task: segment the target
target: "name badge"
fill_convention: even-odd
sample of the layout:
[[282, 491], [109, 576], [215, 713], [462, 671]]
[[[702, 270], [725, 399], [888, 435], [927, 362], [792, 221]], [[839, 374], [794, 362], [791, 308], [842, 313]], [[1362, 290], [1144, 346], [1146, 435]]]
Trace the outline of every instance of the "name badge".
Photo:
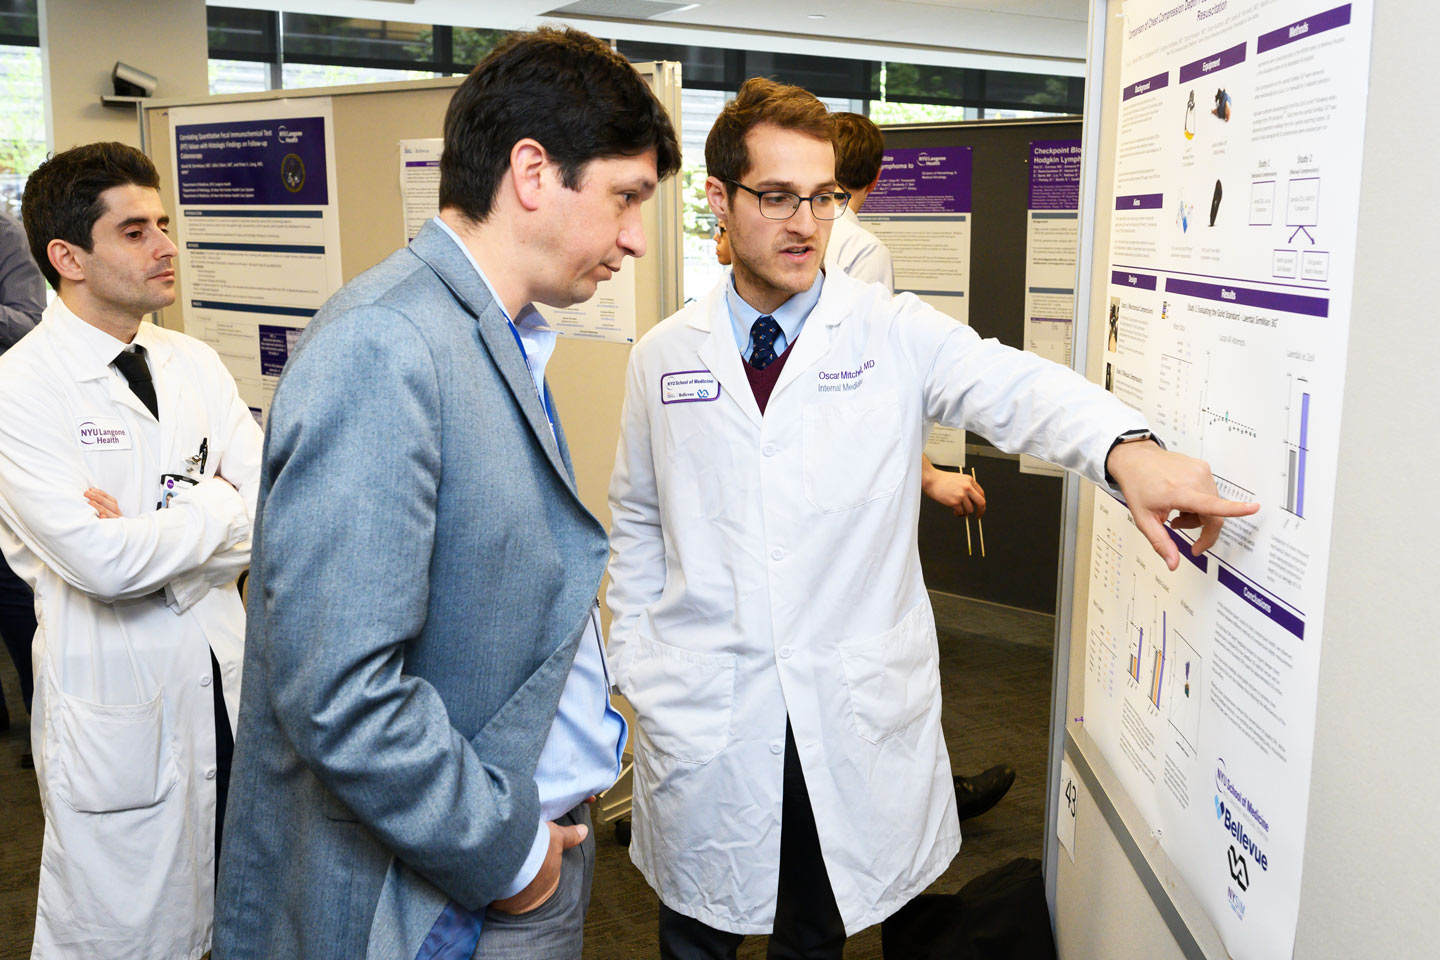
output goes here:
[[117, 418], [77, 418], [78, 440], [82, 450], [130, 450], [132, 446], [132, 439], [123, 421]]
[[715, 401], [719, 397], [721, 390], [717, 379], [707, 370], [668, 372], [661, 377], [662, 404]]

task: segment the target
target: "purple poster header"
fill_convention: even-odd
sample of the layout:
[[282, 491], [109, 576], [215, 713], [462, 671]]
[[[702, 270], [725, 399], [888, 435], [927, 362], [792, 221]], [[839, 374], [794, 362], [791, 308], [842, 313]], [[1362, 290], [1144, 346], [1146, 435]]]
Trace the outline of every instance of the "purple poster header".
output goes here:
[[1179, 549], [1180, 556], [1189, 561], [1203, 572], [1208, 572], [1208, 555], [1203, 553], [1198, 556], [1193, 555], [1192, 551], [1193, 543], [1167, 525], [1162, 527]]
[[1153, 77], [1148, 78], [1129, 85], [1123, 90], [1122, 100], [1127, 101], [1135, 97], [1164, 88], [1168, 85], [1168, 70]]
[[1111, 282], [1116, 285], [1153, 291], [1157, 289], [1157, 278], [1153, 275], [1116, 270], [1112, 272]]
[[1243, 581], [1222, 563], [1218, 569], [1218, 579], [1220, 584], [1226, 587], [1251, 606], [1299, 639], [1304, 639], [1304, 622], [1297, 616], [1281, 605], [1279, 601], [1260, 590]]
[[1115, 210], [1138, 210], [1159, 209], [1163, 208], [1163, 194], [1146, 194], [1144, 195], [1125, 195], [1116, 197]]
[[1274, 292], [1234, 286], [1200, 282], [1175, 278], [1166, 278], [1166, 291], [1180, 295], [1302, 315], [1328, 317], [1328, 298]]
[[1221, 52], [1184, 65], [1179, 69], [1179, 83], [1185, 83], [1209, 75], [1224, 69], [1244, 62], [1246, 58], [1246, 44], [1243, 42]]
[[927, 149], [895, 149], [885, 151], [879, 184], [866, 201], [865, 213], [895, 213], [902, 214], [933, 213], [967, 213], [971, 211], [972, 165], [972, 147], [951, 147]]
[[1303, 39], [1308, 36], [1348, 25], [1351, 20], [1351, 6], [1346, 4], [1320, 14], [1295, 22], [1261, 35], [1257, 41], [1257, 54], [1261, 54], [1281, 46]]
[[230, 205], [285, 205], [320, 206], [328, 203], [324, 120], [321, 116], [182, 125], [176, 128], [176, 153], [179, 164], [179, 204]]
[[1031, 141], [1030, 154], [1029, 210], [1078, 210], [1082, 143], [1077, 139], [1064, 140]]

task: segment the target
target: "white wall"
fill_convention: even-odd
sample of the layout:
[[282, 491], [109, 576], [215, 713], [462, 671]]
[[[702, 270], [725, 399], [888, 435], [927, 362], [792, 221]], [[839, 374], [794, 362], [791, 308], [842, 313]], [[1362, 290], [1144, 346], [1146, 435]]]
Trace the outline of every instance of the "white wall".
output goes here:
[[1379, 1], [1375, 14], [1354, 297], [1331, 552], [1302, 895], [1295, 957], [1419, 958], [1440, 955], [1435, 928], [1440, 919], [1440, 827], [1434, 812], [1440, 793], [1437, 679], [1440, 675], [1440, 557], [1434, 545], [1437, 479], [1440, 469], [1436, 363], [1440, 352], [1434, 293], [1436, 241], [1419, 231], [1440, 217], [1440, 199], [1431, 183], [1440, 153], [1440, 133], [1416, 92], [1417, 66], [1430, 61], [1440, 15], [1434, 3]]
[[40, 0], [38, 6], [48, 145], [56, 151], [99, 140], [117, 140], [139, 147], [138, 116], [133, 108], [102, 106], [100, 96], [114, 93], [110, 73], [117, 59], [158, 78], [157, 97], [205, 95], [208, 89], [208, 46], [204, 0]]

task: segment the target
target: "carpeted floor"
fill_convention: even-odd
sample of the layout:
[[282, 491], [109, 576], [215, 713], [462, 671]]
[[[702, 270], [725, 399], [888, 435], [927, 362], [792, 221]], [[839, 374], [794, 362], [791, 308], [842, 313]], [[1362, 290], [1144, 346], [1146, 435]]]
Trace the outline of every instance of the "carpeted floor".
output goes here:
[[[1041, 857], [1053, 622], [1051, 617], [935, 594], [933, 598], [939, 636], [945, 729], [954, 771], [974, 774], [995, 763], [1008, 762], [1018, 770], [1015, 785], [996, 809], [964, 825], [962, 851], [930, 892], [952, 893], [973, 877], [1020, 856]], [[14, 726], [0, 737], [0, 960], [24, 960], [29, 957], [43, 823], [32, 772], [19, 769], [18, 760], [29, 743], [14, 672], [6, 659], [0, 671]], [[585, 960], [648, 960], [656, 957], [657, 900], [605, 825], [598, 831], [597, 867], [585, 936]], [[872, 960], [881, 956], [878, 926], [854, 935], [846, 945], [845, 960]], [[741, 960], [764, 958], [765, 937], [752, 937], [740, 949]]]

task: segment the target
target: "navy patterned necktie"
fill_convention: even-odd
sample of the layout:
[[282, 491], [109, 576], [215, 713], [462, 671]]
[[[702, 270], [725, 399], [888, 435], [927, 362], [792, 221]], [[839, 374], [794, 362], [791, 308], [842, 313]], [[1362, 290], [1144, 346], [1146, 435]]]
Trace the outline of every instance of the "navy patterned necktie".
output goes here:
[[146, 360], [143, 346], [136, 345], [134, 351], [124, 350], [114, 359], [113, 363], [126, 379], [132, 391], [158, 421], [158, 405], [156, 393], [149, 368]]
[[753, 349], [748, 363], [756, 370], [763, 370], [776, 359], [775, 342], [782, 333], [781, 329], [772, 316], [766, 315], [758, 317], [751, 329], [751, 342]]

